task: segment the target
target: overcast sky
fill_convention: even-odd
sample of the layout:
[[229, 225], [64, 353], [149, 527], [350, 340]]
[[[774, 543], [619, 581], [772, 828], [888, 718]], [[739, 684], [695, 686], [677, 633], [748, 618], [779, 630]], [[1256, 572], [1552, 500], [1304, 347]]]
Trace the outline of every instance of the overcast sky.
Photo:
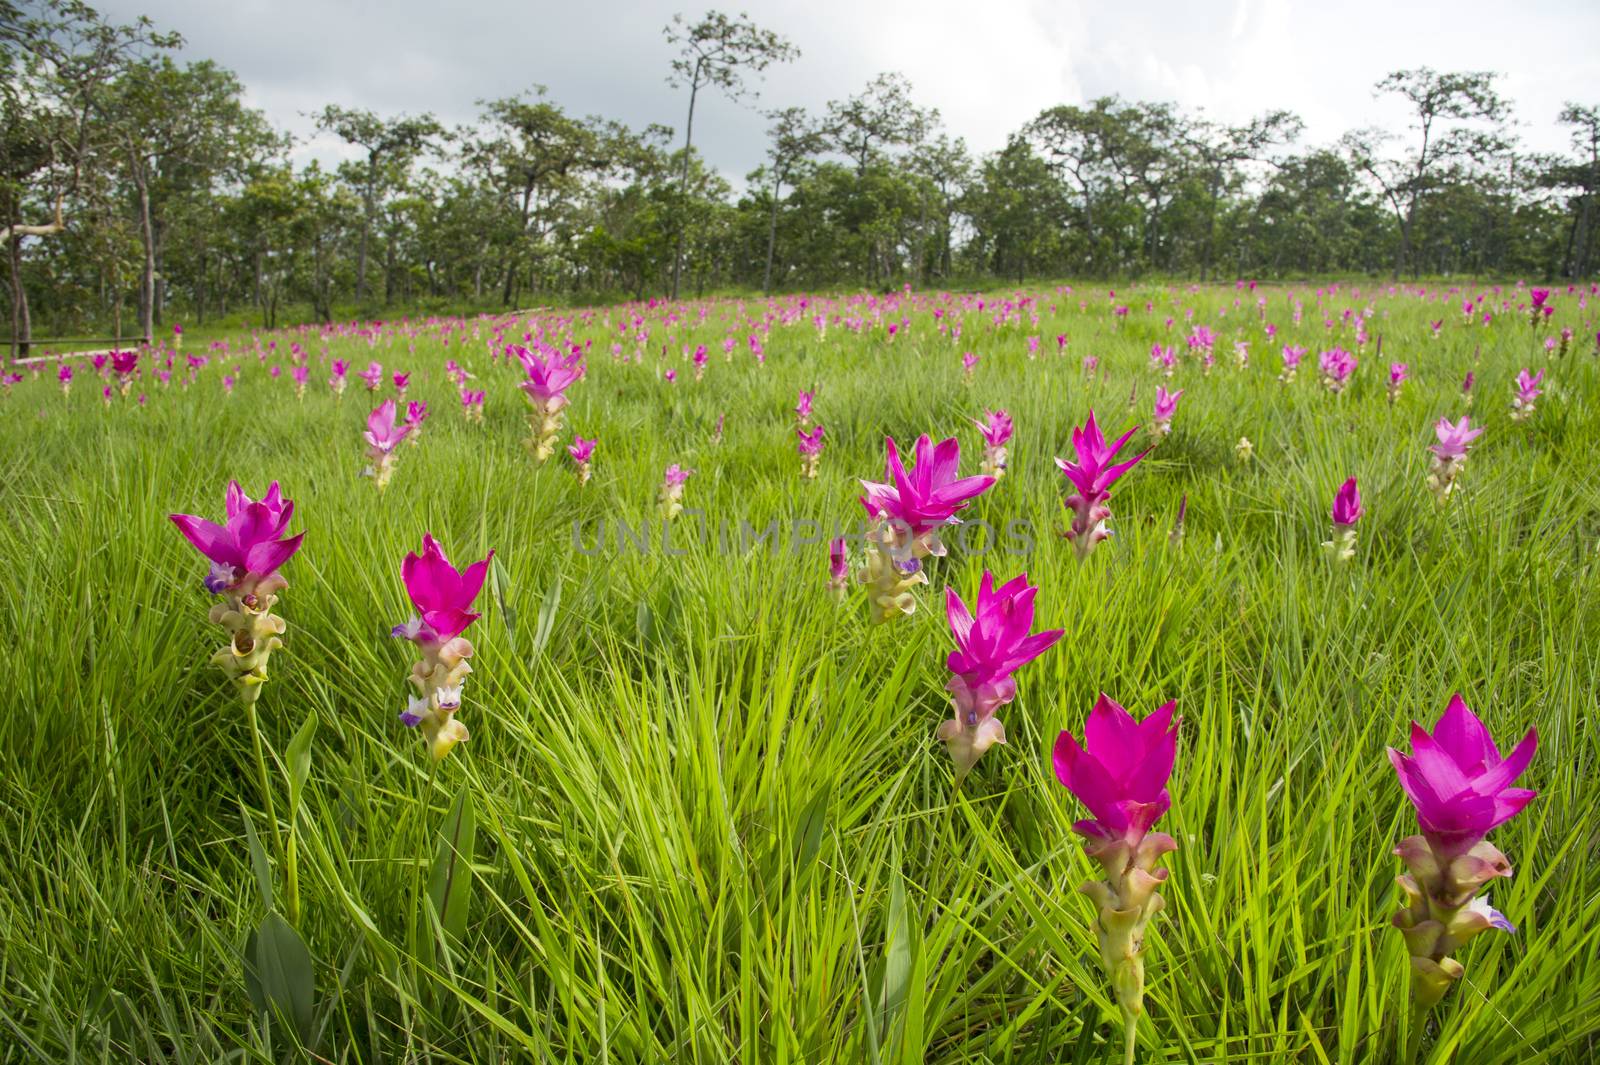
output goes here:
[[[1241, 121], [1272, 106], [1296, 110], [1308, 124], [1303, 143], [1328, 143], [1358, 125], [1404, 126], [1403, 112], [1372, 97], [1371, 85], [1390, 70], [1413, 66], [1501, 71], [1525, 144], [1539, 150], [1564, 150], [1568, 139], [1554, 118], [1565, 100], [1600, 104], [1600, 3], [1595, 0], [1425, 3], [1402, 0], [1222, 0], [1215, 3], [1106, 0], [753, 0], [725, 6], [787, 36], [803, 53], [797, 62], [768, 71], [754, 106], [704, 98], [696, 113], [696, 145], [716, 168], [737, 179], [761, 162], [766, 122], [757, 110], [798, 104], [820, 112], [828, 100], [853, 94], [879, 71], [899, 71], [910, 78], [921, 103], [939, 108], [948, 129], [981, 153], [1002, 146], [1007, 135], [1045, 107], [1115, 93], [1129, 99], [1169, 100], [1225, 121]], [[664, 83], [673, 53], [660, 32], [676, 10], [694, 16], [705, 9], [679, 0], [537, 0], [439, 3], [433, 0], [102, 0], [96, 6], [120, 21], [142, 14], [186, 36], [188, 56], [212, 58], [240, 74], [251, 104], [303, 139], [296, 158], [338, 159], [350, 151], [330, 138], [318, 138], [304, 114], [332, 101], [385, 114], [430, 111], [451, 125], [473, 119], [476, 100], [512, 95], [540, 83], [570, 112], [604, 115], [638, 128], [655, 121], [681, 131], [687, 98]]]

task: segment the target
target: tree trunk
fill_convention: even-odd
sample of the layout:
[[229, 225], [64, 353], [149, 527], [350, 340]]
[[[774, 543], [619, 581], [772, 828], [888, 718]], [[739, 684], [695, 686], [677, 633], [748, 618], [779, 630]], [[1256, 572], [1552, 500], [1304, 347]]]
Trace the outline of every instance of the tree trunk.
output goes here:
[[675, 302], [678, 298], [686, 224], [683, 214], [687, 207], [690, 154], [692, 143], [692, 128], [701, 62], [697, 60], [691, 83], [691, 95], [687, 117], [684, 156], [681, 169], [679, 214], [671, 280], [671, 297]]
[[138, 302], [139, 326], [143, 341], [147, 346], [153, 344], [153, 323], [155, 292], [155, 247], [147, 176], [144, 169], [142, 160], [135, 160], [132, 169], [138, 202], [140, 235], [144, 253]]
[[356, 288], [356, 300], [359, 305], [366, 297], [366, 274], [372, 216], [374, 212], [376, 177], [376, 156], [369, 151], [368, 170], [368, 177], [363, 196], [363, 212], [358, 254]]

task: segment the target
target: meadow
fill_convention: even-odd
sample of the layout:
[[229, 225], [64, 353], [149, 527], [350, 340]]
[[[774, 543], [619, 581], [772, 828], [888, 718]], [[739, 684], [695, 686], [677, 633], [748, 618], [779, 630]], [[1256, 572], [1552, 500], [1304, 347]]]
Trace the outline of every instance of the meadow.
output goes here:
[[[68, 390], [53, 363], [19, 371], [1, 399], [0, 670], [0, 1061], [1100, 1062], [1125, 1060], [1123, 1018], [1096, 945], [1080, 804], [1051, 765], [1059, 732], [1079, 737], [1100, 692], [1143, 719], [1171, 699], [1181, 720], [1162, 829], [1176, 841], [1149, 934], [1135, 1056], [1143, 1062], [1589, 1062], [1600, 1058], [1600, 843], [1595, 812], [1600, 661], [1600, 297], [1591, 286], [1555, 289], [1541, 314], [1522, 285], [1157, 286], [711, 300], [285, 329], [146, 349], [132, 365], [76, 359]], [[1490, 886], [1514, 932], [1478, 935], [1455, 953], [1466, 973], [1416, 1025], [1396, 847], [1419, 829], [1385, 748], [1409, 749], [1411, 720], [1431, 730], [1458, 691], [1506, 752], [1532, 727], [1538, 750], [1519, 782], [1539, 795], [1491, 836], [1517, 873]], [[1015, 423], [1004, 475], [966, 505], [907, 614], [877, 624], [861, 581], [831, 590], [829, 539], [862, 530], [861, 480], [885, 479], [885, 440], [958, 439], [962, 476], [977, 475], [986, 445], [974, 421], [1002, 408]], [[273, 611], [287, 626], [254, 704], [210, 660], [228, 633], [208, 619], [207, 565], [168, 516], [221, 517], [230, 478], [256, 499], [277, 481], [303, 537]], [[1037, 586], [1034, 627], [1064, 634], [1017, 673], [1005, 734], [959, 783], [936, 731], [951, 715], [947, 588], [971, 604], [985, 572]], [[441, 758], [405, 723], [413, 644], [390, 633], [414, 612], [400, 568], [428, 533], [459, 568], [490, 555], [459, 712], [470, 737]], [[1109, 437], [1140, 426], [1120, 458], [1151, 450], [1114, 485], [1108, 539], [1080, 552], [1060, 468], [1090, 410]], [[545, 424], [554, 454], [534, 455], [523, 366], [508, 345], [583, 367]], [[386, 460], [372, 458], [362, 431], [401, 371], [427, 418]], [[1481, 429], [1443, 505], [1428, 484], [1437, 421], [1467, 416]], [[802, 477], [795, 406], [803, 391], [824, 434], [814, 478]], [[1342, 560], [1329, 508], [1352, 476], [1364, 506]], [[1157, 387], [1183, 392], [1164, 438], [1150, 432]], [[1521, 370], [1544, 371], [1530, 412], [1512, 408]], [[450, 362], [484, 395], [481, 420], [466, 415]], [[677, 516], [663, 518], [670, 465], [689, 470]], [[1334, 348], [1355, 356], [1336, 392], [1318, 364]], [[583, 484], [567, 451], [574, 435], [597, 440]], [[871, 544], [852, 536], [850, 570], [870, 563]], [[335, 359], [349, 364], [342, 395], [329, 385]], [[1307, 350], [1287, 375], [1283, 347]]]

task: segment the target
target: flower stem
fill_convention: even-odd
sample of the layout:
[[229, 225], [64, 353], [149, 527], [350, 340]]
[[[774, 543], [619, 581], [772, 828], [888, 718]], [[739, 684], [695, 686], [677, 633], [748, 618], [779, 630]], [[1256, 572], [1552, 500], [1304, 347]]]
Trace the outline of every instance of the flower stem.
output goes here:
[[1137, 1014], [1124, 1010], [1125, 1033], [1124, 1054], [1124, 1065], [1134, 1065], [1135, 1059], [1137, 1031]]
[[281, 855], [283, 851], [282, 839], [275, 812], [275, 808], [264, 753], [256, 706], [253, 700], [247, 703], [249, 724], [252, 736], [254, 756], [264, 809], [267, 814], [275, 853]]

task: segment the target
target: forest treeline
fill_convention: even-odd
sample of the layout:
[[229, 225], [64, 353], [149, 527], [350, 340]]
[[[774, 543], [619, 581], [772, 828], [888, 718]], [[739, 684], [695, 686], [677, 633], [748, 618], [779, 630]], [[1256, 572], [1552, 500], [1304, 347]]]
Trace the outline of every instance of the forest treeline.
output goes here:
[[695, 106], [708, 93], [749, 98], [762, 69], [798, 56], [789, 41], [740, 14], [675, 19], [664, 31], [674, 58], [662, 68], [687, 108], [682, 131], [571, 113], [546, 87], [480, 103], [476, 122], [450, 128], [429, 114], [382, 115], [344, 100], [314, 115], [319, 130], [349, 145], [349, 160], [334, 167], [291, 164], [292, 139], [244, 102], [241, 81], [217, 62], [181, 58], [182, 38], [145, 20], [119, 25], [75, 0], [0, 1], [0, 212], [11, 335], [19, 340], [96, 331], [148, 338], [175, 318], [198, 322], [243, 311], [269, 327], [290, 313], [322, 319], [401, 306], [509, 307], [556, 300], [690, 296], [710, 290], [1021, 283], [1037, 277], [1299, 277], [1315, 275], [1593, 277], [1600, 259], [1600, 107], [1573, 103], [1551, 117], [1571, 135], [1565, 154], [1524, 151], [1493, 72], [1395, 71], [1374, 87], [1405, 102], [1411, 119], [1405, 130], [1355, 129], [1333, 144], [1304, 145], [1297, 116], [1277, 109], [1235, 126], [1165, 103], [1106, 98], [1045, 108], [991, 154], [973, 154], [900, 75], [887, 72], [814, 114], [796, 106], [772, 109], [764, 162], [737, 184], [707, 165], [693, 145]]

